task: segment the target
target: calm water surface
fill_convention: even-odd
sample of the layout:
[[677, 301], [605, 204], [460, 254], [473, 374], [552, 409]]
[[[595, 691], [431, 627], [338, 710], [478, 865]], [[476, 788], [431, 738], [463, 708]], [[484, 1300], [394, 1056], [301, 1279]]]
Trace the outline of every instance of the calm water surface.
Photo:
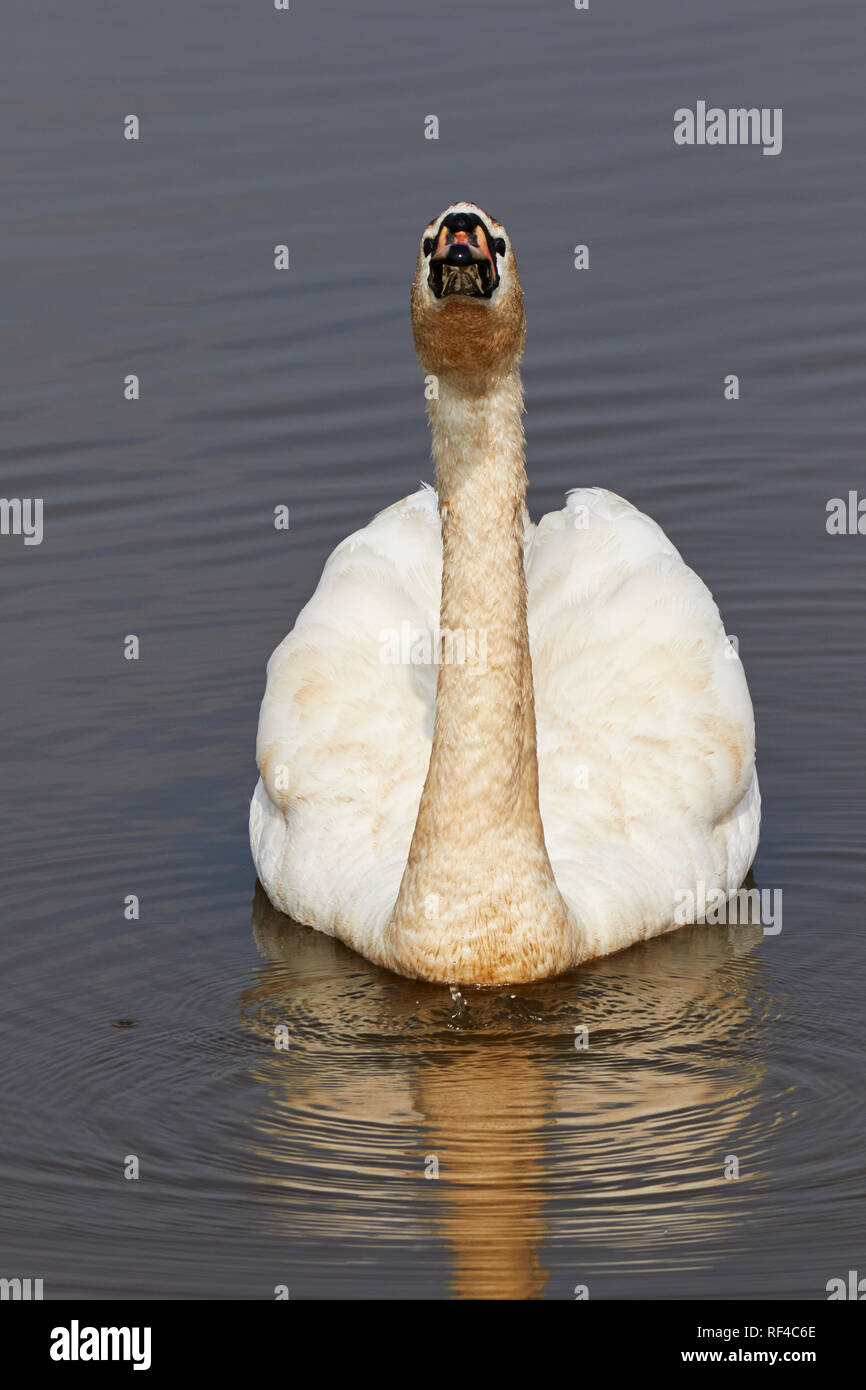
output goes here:
[[[2, 63], [3, 264], [2, 495], [45, 498], [44, 544], [3, 537], [2, 1012], [0, 1016], [0, 1275], [43, 1277], [47, 1295], [270, 1298], [279, 1282], [296, 1298], [471, 1295], [633, 1297], [822, 1298], [827, 1279], [865, 1265], [863, 1076], [866, 538], [826, 535], [825, 502], [864, 484], [863, 17], [856, 0], [592, 5], [495, 0], [400, 9], [392, 2], [295, 4], [288, 15], [221, 1], [47, 4], [7, 15]], [[452, 998], [447, 989], [401, 981], [274, 912], [256, 886], [245, 831], [265, 659], [292, 624], [335, 543], [430, 474], [420, 378], [409, 341], [408, 294], [418, 236], [431, 215], [462, 196], [478, 201], [509, 228], [526, 291], [530, 507], [537, 518], [574, 485], [606, 485], [654, 515], [713, 590], [746, 665], [756, 710], [765, 817], [755, 881], [784, 893], [783, 930], [692, 928], [535, 987]], [[675, 149], [672, 112], [697, 101], [784, 108], [784, 151]], [[276, 242], [291, 246], [290, 273], [271, 267]], [[123, 377], [140, 374], [142, 400], [123, 401]], [[128, 112], [143, 122], [137, 145], [120, 138]], [[141, 637], [140, 662], [121, 659], [125, 634]], [[590, 245], [590, 271], [571, 269], [576, 243]], [[741, 377], [739, 403], [721, 396], [727, 372]], [[279, 503], [292, 509], [288, 535], [271, 525]], [[127, 893], [140, 895], [141, 921], [123, 919]], [[440, 116], [440, 141], [422, 139], [429, 113]], [[128, 1154], [140, 1157], [140, 1181], [123, 1180]], [[274, 1051], [277, 1024], [289, 1027], [290, 1052]], [[590, 1050], [574, 1048], [577, 1026], [590, 1026]], [[724, 1180], [727, 1155], [738, 1156], [740, 1180]]]

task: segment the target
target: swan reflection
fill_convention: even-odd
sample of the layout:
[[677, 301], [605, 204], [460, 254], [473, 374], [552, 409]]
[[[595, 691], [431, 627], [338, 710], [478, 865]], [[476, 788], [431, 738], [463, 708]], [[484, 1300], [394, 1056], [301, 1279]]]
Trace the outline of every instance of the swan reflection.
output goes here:
[[[257, 884], [251, 920], [255, 942], [266, 963], [239, 1001], [243, 1026], [262, 1044], [253, 1074], [261, 1084], [252, 1140], [260, 1179], [279, 1189], [278, 1218], [296, 1239], [334, 1238], [375, 1260], [409, 1258], [419, 1249], [443, 1248], [453, 1269], [450, 1292], [472, 1298], [574, 1297], [573, 1290], [618, 1267], [635, 1267], [635, 1297], [648, 1296], [641, 1279], [659, 1268], [707, 1268], [714, 1236], [741, 1217], [744, 1190], [760, 1171], [766, 1140], [753, 1115], [764, 1072], [756, 1036], [763, 1027], [761, 929], [753, 926], [688, 928], [588, 966], [568, 976], [511, 991], [464, 991], [455, 1003], [447, 988], [402, 979], [370, 965], [336, 941], [280, 915]], [[725, 1164], [732, 1155], [743, 1168], [739, 1184], [725, 1179]], [[288, 1051], [276, 1050], [275, 1029], [287, 1027]]]

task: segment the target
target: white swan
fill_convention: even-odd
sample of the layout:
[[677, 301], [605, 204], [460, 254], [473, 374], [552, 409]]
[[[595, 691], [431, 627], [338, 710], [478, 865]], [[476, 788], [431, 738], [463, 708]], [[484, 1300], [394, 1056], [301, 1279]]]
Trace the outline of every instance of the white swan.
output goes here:
[[[455, 203], [423, 232], [412, 293], [412, 320], [417, 356], [439, 394], [429, 402], [436, 484], [395, 504], [337, 547], [293, 630], [271, 656], [258, 733], [259, 782], [250, 807], [251, 846], [259, 878], [274, 905], [300, 922], [337, 937], [374, 962], [413, 978], [493, 985], [541, 978], [669, 930], [701, 913], [702, 891], [738, 889], [752, 861], [758, 840], [760, 801], [754, 766], [754, 721], [746, 681], [710, 594], [657, 525], [618, 496], [597, 488], [571, 491], [564, 508], [531, 525], [526, 514], [520, 363], [524, 338], [523, 296], [505, 229], [471, 203]], [[696, 913], [682, 910], [691, 891]]]

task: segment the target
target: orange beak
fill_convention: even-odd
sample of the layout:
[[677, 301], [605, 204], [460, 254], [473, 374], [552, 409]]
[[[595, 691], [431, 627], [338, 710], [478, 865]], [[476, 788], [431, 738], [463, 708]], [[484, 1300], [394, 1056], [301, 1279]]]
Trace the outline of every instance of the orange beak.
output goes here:
[[486, 260], [495, 270], [495, 261], [485, 231], [479, 223], [472, 231], [453, 231], [445, 225], [441, 227], [435, 248], [431, 256], [431, 261], [445, 261], [453, 265], [465, 265], [474, 262]]

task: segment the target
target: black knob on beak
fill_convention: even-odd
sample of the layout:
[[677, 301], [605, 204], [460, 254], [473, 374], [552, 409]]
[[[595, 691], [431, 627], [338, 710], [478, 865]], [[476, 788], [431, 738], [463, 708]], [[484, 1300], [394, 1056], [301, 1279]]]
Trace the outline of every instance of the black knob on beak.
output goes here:
[[447, 227], [453, 232], [471, 232], [477, 224], [478, 219], [463, 212], [459, 212], [448, 215], [443, 221], [443, 225]]

